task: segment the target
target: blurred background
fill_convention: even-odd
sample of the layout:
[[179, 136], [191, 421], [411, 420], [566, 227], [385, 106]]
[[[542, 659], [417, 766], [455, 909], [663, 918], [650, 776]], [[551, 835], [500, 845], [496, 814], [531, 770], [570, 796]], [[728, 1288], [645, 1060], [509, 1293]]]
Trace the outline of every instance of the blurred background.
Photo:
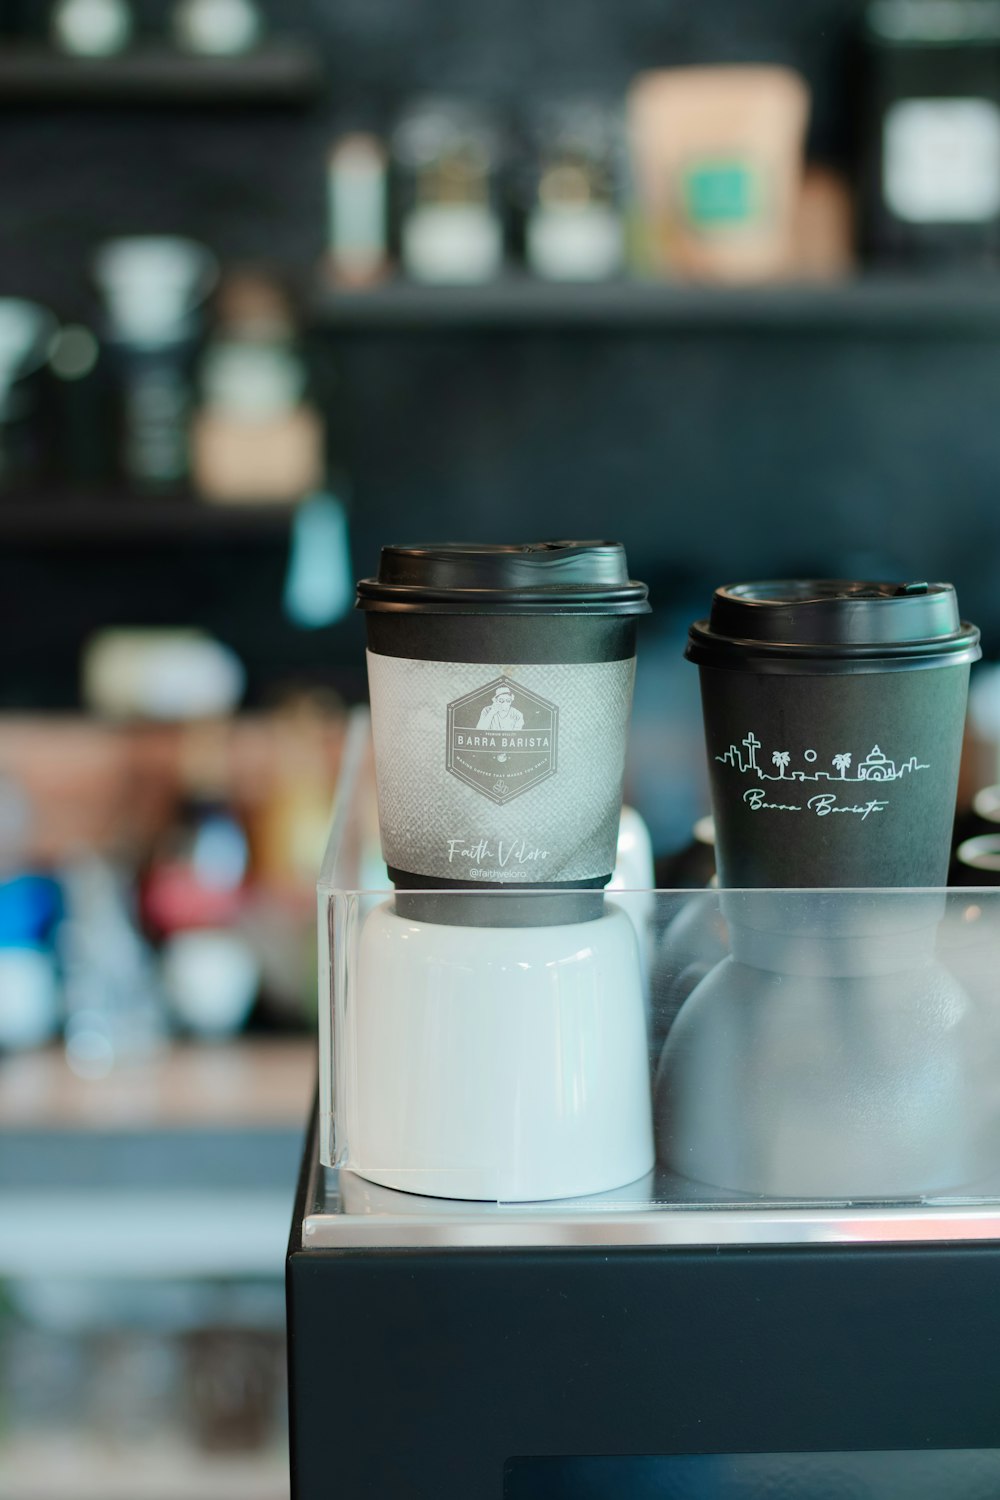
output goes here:
[[363, 636], [352, 593], [386, 541], [620, 537], [655, 606], [642, 634], [627, 795], [650, 827], [661, 883], [699, 885], [712, 873], [696, 675], [681, 659], [685, 632], [719, 583], [769, 574], [952, 579], [987, 658], [975, 681], [954, 878], [1000, 880], [1000, 668], [1000, 421], [1000, 11], [987, 0], [447, 0], [1, 0], [0, 37], [0, 1494], [23, 1500], [286, 1495], [281, 1273], [292, 1187], [314, 1077], [314, 880], [333, 808], [347, 712], [365, 697]]

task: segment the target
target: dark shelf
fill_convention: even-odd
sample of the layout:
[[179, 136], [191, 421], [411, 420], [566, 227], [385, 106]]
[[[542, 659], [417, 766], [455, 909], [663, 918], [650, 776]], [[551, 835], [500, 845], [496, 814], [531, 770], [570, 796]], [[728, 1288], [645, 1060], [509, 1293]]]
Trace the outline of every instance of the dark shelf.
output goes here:
[[74, 104], [104, 106], [134, 105], [216, 107], [235, 105], [290, 105], [307, 103], [321, 92], [326, 82], [322, 63], [316, 54], [297, 44], [274, 42], [241, 56], [220, 58], [192, 55], [167, 47], [142, 47], [105, 59], [78, 58], [47, 47], [23, 45], [0, 48], [0, 105], [13, 106]]
[[355, 331], [387, 331], [593, 329], [630, 331], [741, 330], [917, 333], [931, 331], [996, 334], [1000, 331], [1000, 273], [963, 278], [872, 274], [837, 283], [792, 283], [740, 288], [721, 288], [624, 280], [592, 284], [551, 283], [521, 275], [474, 287], [426, 287], [398, 280], [364, 291], [322, 290], [317, 299], [317, 318], [329, 327]]
[[295, 508], [288, 504], [209, 505], [187, 495], [165, 498], [139, 495], [95, 497], [45, 495], [0, 497], [0, 546], [39, 548], [175, 543], [230, 542], [270, 544], [287, 538]]

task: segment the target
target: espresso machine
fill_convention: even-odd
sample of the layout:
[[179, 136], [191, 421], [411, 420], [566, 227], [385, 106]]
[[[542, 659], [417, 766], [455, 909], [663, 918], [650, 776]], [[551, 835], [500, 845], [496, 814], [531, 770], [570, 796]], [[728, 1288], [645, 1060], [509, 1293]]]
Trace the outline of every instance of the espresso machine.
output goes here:
[[[337, 1114], [351, 1109], [356, 965], [360, 929], [387, 893], [378, 858], [368, 725], [356, 716], [345, 754], [345, 786], [319, 893], [324, 983], [335, 998], [321, 1020], [320, 1102], [310, 1126], [294, 1210], [287, 1266], [293, 1500], [382, 1496], [408, 1500], [837, 1500], [856, 1495], [871, 1500], [993, 1500], [1000, 1491], [1000, 1407], [995, 1396], [1000, 1317], [1000, 1172], [993, 1118], [993, 1014], [1000, 961], [1000, 892], [970, 889], [948, 892], [934, 912], [935, 955], [972, 1000], [960, 1025], [953, 1014], [923, 1056], [924, 1077], [941, 1084], [932, 1064], [964, 1028], [982, 1109], [965, 1182], [942, 1179], [926, 1190], [905, 1177], [914, 1165], [885, 1150], [880, 1185], [870, 1160], [856, 1161], [861, 1192], [846, 1192], [830, 1179], [795, 1194], [706, 1186], [661, 1163], [638, 1180], [603, 1192], [539, 1202], [490, 1202], [413, 1193], [372, 1181], [337, 1134]], [[703, 972], [717, 968], [727, 940], [715, 892], [612, 893], [648, 938], [649, 1067], [654, 1074], [662, 1033]], [[775, 892], [765, 892], [760, 910], [773, 920]], [[869, 894], [888, 905], [899, 893]]]
[[[467, 758], [465, 785], [532, 732], [530, 774], [542, 779], [573, 743], [579, 692], [558, 703], [559, 676], [547, 666], [544, 690], [507, 656], [450, 664], [439, 714], [428, 713], [420, 662], [403, 662], [400, 624], [368, 638], [390, 655], [393, 695], [388, 714], [373, 691], [375, 746], [362, 715], [348, 737], [338, 811], [320, 883], [320, 1082], [293, 1218], [287, 1265], [293, 1500], [724, 1500], [995, 1500], [1000, 1493], [1000, 989], [1000, 890], [944, 889], [967, 681], [979, 634], [960, 620], [950, 585], [804, 582], [719, 589], [709, 618], [692, 627], [688, 654], [701, 670], [721, 890], [657, 891], [648, 877], [569, 890], [489, 889], [427, 876], [418, 839], [437, 836], [423, 816], [439, 794], [464, 859], [476, 849], [449, 810], [450, 784], [387, 803], [379, 773], [379, 737], [391, 784], [408, 772], [400, 701], [430, 748], [420, 786]], [[372, 587], [380, 608], [404, 608], [414, 575], [396, 558], [400, 581]], [[592, 592], [606, 614], [628, 599], [608, 560]], [[426, 626], [435, 673], [457, 632], [435, 620]], [[485, 784], [507, 811], [516, 762]], [[454, 600], [448, 576], [421, 593], [421, 608]], [[581, 647], [571, 647], [577, 684], [588, 681]], [[528, 689], [546, 700], [533, 721]]]
[[876, 1500], [992, 1500], [1000, 1491], [1000, 1431], [996, 1371], [1000, 1329], [1000, 1192], [890, 1204], [780, 1204], [702, 1201], [663, 1178], [627, 1197], [526, 1208], [435, 1203], [380, 1188], [319, 1164], [315, 1126], [307, 1149], [288, 1252], [293, 1500], [390, 1496], [403, 1500], [684, 1500], [840, 1500], [849, 1494]]

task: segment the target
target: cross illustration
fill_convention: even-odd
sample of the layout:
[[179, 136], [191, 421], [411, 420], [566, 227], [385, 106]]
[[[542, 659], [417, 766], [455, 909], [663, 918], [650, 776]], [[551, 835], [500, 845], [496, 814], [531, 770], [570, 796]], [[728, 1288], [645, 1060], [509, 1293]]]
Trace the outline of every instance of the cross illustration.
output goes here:
[[757, 768], [755, 756], [756, 750], [760, 748], [761, 743], [755, 736], [752, 729], [742, 743], [748, 749], [748, 768], [756, 771]]

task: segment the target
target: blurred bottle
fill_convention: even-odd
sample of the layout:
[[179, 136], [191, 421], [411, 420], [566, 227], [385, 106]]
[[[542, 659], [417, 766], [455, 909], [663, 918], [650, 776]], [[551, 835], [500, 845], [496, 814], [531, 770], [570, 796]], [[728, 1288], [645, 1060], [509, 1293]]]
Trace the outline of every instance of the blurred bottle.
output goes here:
[[192, 371], [201, 325], [201, 309], [218, 273], [214, 257], [204, 246], [178, 237], [136, 237], [108, 241], [97, 251], [93, 271], [106, 303], [108, 344], [117, 369], [121, 409], [120, 465], [126, 482], [138, 489], [161, 489], [179, 485], [189, 474], [188, 431], [192, 402]]
[[352, 133], [335, 142], [329, 155], [327, 174], [328, 213], [328, 269], [334, 281], [346, 287], [360, 288], [372, 285], [382, 279], [389, 269], [388, 242], [388, 164], [386, 151], [381, 141], [372, 134]]
[[43, 403], [41, 390], [44, 370], [57, 330], [55, 317], [39, 304], [16, 298], [0, 298], [0, 485], [7, 486], [37, 478], [41, 468], [43, 436], [42, 429]]
[[794, 271], [798, 277], [818, 281], [836, 280], [847, 276], [855, 269], [855, 217], [853, 197], [849, 184], [841, 173], [820, 165], [808, 165], [804, 172], [795, 219], [794, 236]]
[[276, 1396], [282, 1385], [283, 1343], [280, 1335], [258, 1330], [219, 1327], [199, 1329], [188, 1334], [184, 1340], [187, 1368], [186, 1388], [189, 1422], [198, 1447], [209, 1453], [253, 1452], [263, 1448], [275, 1435]]
[[538, 275], [552, 280], [591, 281], [606, 279], [621, 271], [624, 258], [624, 226], [621, 209], [621, 131], [617, 114], [592, 100], [556, 103], [540, 110], [532, 122], [525, 248], [528, 265]]
[[256, 794], [247, 808], [253, 878], [253, 933], [262, 973], [262, 1018], [281, 1027], [301, 1027], [304, 1017], [315, 1014], [317, 983], [315, 940], [315, 889], [331, 819], [343, 738], [343, 708], [334, 697], [316, 692], [293, 695], [268, 716], [266, 766], [257, 780]]
[[255, 871], [258, 881], [272, 890], [290, 896], [312, 909], [315, 889], [330, 823], [335, 790], [341, 709], [317, 696], [303, 695], [288, 700], [271, 718], [272, 772], [267, 793], [256, 810], [251, 828]]
[[35, 872], [30, 867], [30, 843], [34, 814], [27, 795], [14, 780], [0, 777], [0, 1048], [19, 1049], [41, 1045], [55, 1034], [60, 1020], [60, 1002], [53, 945], [62, 910], [62, 900], [58, 885], [51, 877]]
[[292, 527], [283, 593], [283, 610], [288, 619], [301, 629], [320, 629], [335, 623], [350, 613], [354, 597], [354, 574], [351, 563], [349, 523], [347, 505], [341, 497], [349, 492], [347, 480], [342, 475], [336, 490], [315, 493], [297, 507]]
[[59, 930], [58, 949], [64, 976], [66, 1008], [65, 1044], [68, 1064], [81, 1078], [103, 1078], [118, 1065], [147, 1059], [164, 1044], [167, 1029], [165, 1012], [151, 952], [139, 933], [131, 908], [135, 882], [131, 872], [95, 855], [83, 858], [64, 871], [65, 918]]
[[929, 264], [995, 264], [1000, 246], [1000, 14], [992, 0], [870, 0], [864, 11], [868, 90], [865, 118], [865, 248], [877, 260]]
[[60, 1000], [52, 943], [62, 906], [57, 883], [44, 876], [27, 874], [0, 881], [0, 1047], [18, 1049], [39, 1046], [55, 1035], [59, 1024]]
[[162, 968], [164, 983], [175, 1019], [187, 1030], [204, 1037], [227, 1036], [240, 1029], [248, 1016], [259, 986], [259, 967], [251, 946], [239, 926], [246, 904], [249, 846], [242, 823], [228, 799], [229, 771], [229, 732], [224, 720], [189, 725], [184, 735], [181, 760], [182, 797], [174, 823], [156, 849], [143, 883], [143, 911], [147, 926], [162, 940]]
[[321, 416], [307, 398], [308, 371], [299, 345], [291, 307], [280, 287], [261, 274], [245, 272], [228, 277], [219, 296], [216, 327], [201, 360], [200, 375], [202, 403], [192, 425], [193, 474], [197, 489], [204, 498], [218, 503], [296, 501], [322, 484], [324, 460], [324, 431]]
[[60, 329], [53, 344], [50, 366], [54, 381], [54, 396], [60, 453], [59, 460], [60, 474], [75, 490], [90, 485], [106, 483], [116, 467], [113, 436], [114, 416], [114, 398], [108, 362], [93, 331], [82, 324], [67, 324]]
[[402, 261], [408, 276], [425, 283], [478, 284], [497, 278], [504, 261], [504, 238], [500, 197], [501, 144], [499, 135], [490, 118], [470, 104], [439, 97], [415, 102], [399, 120], [392, 136], [392, 149], [400, 180], [401, 213], [400, 234]]

